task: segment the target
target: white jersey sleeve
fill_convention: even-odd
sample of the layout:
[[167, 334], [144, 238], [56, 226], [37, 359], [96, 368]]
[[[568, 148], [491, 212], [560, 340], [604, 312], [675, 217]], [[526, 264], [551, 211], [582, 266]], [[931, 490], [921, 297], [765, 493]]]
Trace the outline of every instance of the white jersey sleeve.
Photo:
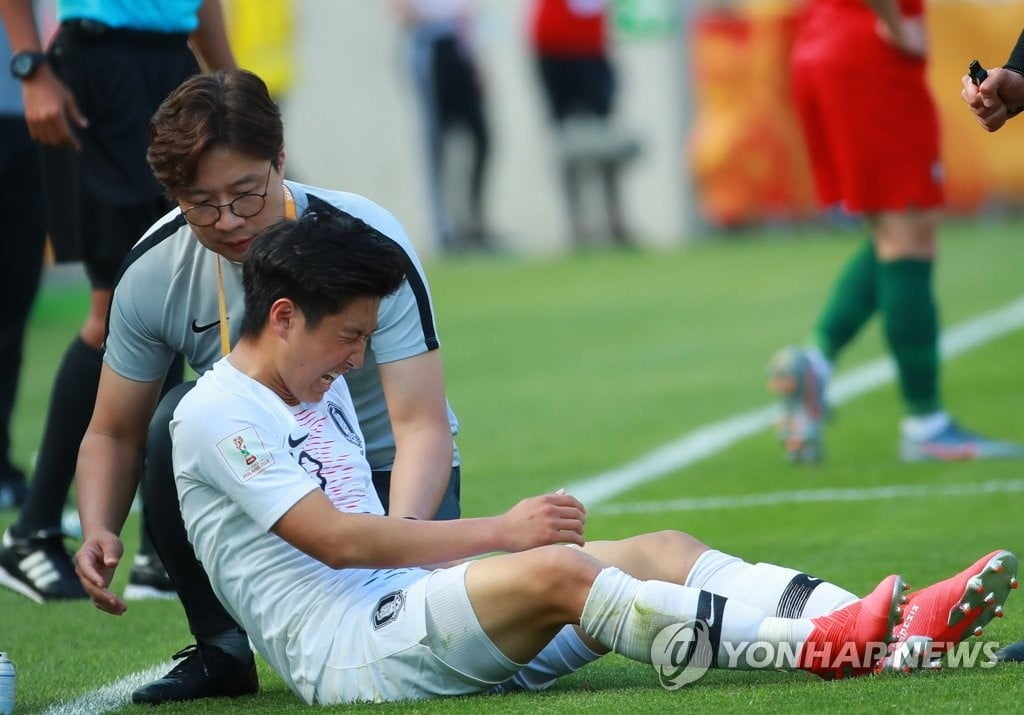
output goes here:
[[242, 510], [254, 522], [267, 532], [295, 503], [320, 486], [294, 459], [286, 443], [292, 421], [287, 411], [239, 392], [227, 392], [210, 378], [209, 374], [181, 401], [171, 424], [174, 468], [183, 509], [186, 514], [195, 514], [204, 509], [202, 502], [209, 501], [209, 494], [200, 499], [194, 499], [208, 487]]

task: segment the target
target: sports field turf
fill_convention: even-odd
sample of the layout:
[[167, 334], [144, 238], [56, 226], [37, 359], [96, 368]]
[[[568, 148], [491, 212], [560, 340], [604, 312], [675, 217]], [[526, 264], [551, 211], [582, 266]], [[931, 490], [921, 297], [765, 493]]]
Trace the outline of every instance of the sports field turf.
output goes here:
[[[464, 514], [494, 514], [521, 499], [627, 465], [703, 426], [769, 405], [763, 383], [766, 360], [777, 347], [804, 337], [837, 270], [861, 234], [805, 229], [707, 240], [673, 252], [604, 252], [533, 260], [500, 256], [428, 264], [442, 338], [449, 397], [462, 422]], [[1023, 552], [1024, 461], [903, 466], [896, 458], [899, 406], [894, 385], [888, 384], [841, 404], [827, 433], [827, 462], [814, 468], [788, 465], [768, 428], [717, 453], [591, 506], [588, 538], [613, 538], [656, 529], [677, 528], [749, 560], [787, 564], [864, 593], [887, 574], [899, 571], [916, 587], [948, 576], [997, 547]], [[1024, 692], [1024, 667], [1010, 665], [824, 683], [806, 674], [713, 672], [695, 684], [674, 692], [662, 690], [652, 669], [614, 656], [592, 665], [546, 693], [348, 708], [378, 712], [447, 712], [895, 711], [1018, 711]], [[0, 589], [0, 650], [9, 651], [18, 669], [18, 712], [107, 710], [109, 700], [94, 692], [131, 674], [168, 663], [170, 654], [191, 642], [176, 602], [138, 602], [120, 619], [100, 613], [87, 603], [39, 605]], [[1024, 223], [947, 224], [937, 279], [943, 323], [948, 328], [1024, 298]], [[1024, 441], [1024, 330], [1017, 328], [947, 362], [942, 382], [949, 407], [971, 430]], [[17, 456], [24, 464], [37, 446], [54, 366], [85, 308], [82, 286], [50, 286], [41, 297], [34, 314], [14, 435]], [[262, 693], [257, 697], [162, 708], [163, 712], [277, 712], [307, 709], [261, 661]], [[1011, 595], [1004, 618], [986, 627], [983, 639], [1004, 642], [1024, 638], [1024, 592]], [[731, 497], [839, 488], [848, 490], [846, 500], [797, 501], [784, 497], [775, 505], [741, 505]], [[883, 354], [877, 323], [872, 323], [840, 364], [840, 375]], [[124, 533], [130, 556], [138, 539], [135, 515]], [[878, 498], [870, 490], [885, 486], [904, 496]], [[973, 485], [985, 493], [950, 495], [953, 488]], [[716, 504], [679, 501], [723, 496]], [[0, 526], [15, 516], [2, 511]]]

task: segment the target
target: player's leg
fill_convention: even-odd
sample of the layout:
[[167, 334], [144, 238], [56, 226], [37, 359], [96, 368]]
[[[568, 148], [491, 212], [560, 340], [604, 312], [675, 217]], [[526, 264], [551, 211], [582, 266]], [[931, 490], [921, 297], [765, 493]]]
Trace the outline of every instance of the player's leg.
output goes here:
[[[10, 581], [8, 584], [38, 601], [72, 598], [86, 598], [85, 593], [75, 575], [70, 555], [64, 547], [61, 531], [61, 518], [77, 462], [77, 450], [92, 415], [102, 362], [102, 345], [112, 282], [118, 266], [96, 259], [94, 254], [87, 252], [83, 257], [91, 287], [88, 314], [78, 334], [66, 350], [55, 376], [43, 434], [31, 484], [18, 520], [8, 531], [3, 549], [18, 554], [18, 563], [32, 564], [47, 563], [47, 568], [24, 569], [17, 567], [6, 569], [22, 586]], [[82, 230], [84, 238], [105, 233], [112, 225], [104, 219], [110, 215], [90, 196], [84, 196], [82, 203]]]
[[10, 428], [20, 374], [26, 325], [38, 289], [43, 263], [43, 252], [46, 236], [45, 213], [42, 193], [41, 158], [38, 146], [30, 137], [22, 117], [9, 115], [0, 118], [0, 232], [5, 237], [0, 248], [0, 260], [6, 271], [0, 294], [5, 309], [0, 321], [0, 509], [20, 508], [27, 490], [25, 475], [12, 461]]
[[[823, 429], [827, 411], [825, 404], [825, 385], [831, 373], [831, 363], [866, 323], [875, 309], [875, 275], [873, 269], [873, 248], [869, 246], [859, 250], [840, 274], [816, 322], [809, 344], [785, 348], [773, 357], [769, 366], [769, 389], [779, 396], [780, 416], [777, 425], [777, 434], [790, 460], [796, 463], [817, 462], [823, 458]], [[844, 196], [842, 176], [850, 120], [845, 107], [844, 89], [849, 73], [844, 71], [836, 72], [816, 55], [805, 56], [798, 46], [791, 59], [791, 77], [794, 105], [811, 162], [816, 193], [821, 207], [837, 207]]]
[[898, 369], [900, 388], [909, 414], [919, 416], [930, 415], [940, 411], [938, 341], [939, 330], [937, 308], [932, 283], [935, 254], [935, 238], [939, 221], [938, 210], [883, 211], [869, 216], [879, 256], [879, 292], [884, 334]]
[[965, 430], [953, 421], [944, 409], [939, 387], [940, 367], [938, 352], [939, 322], [933, 286], [933, 271], [939, 215], [937, 210], [906, 210], [897, 212], [881, 212], [871, 216], [879, 257], [879, 294], [884, 333], [898, 370], [900, 388], [907, 415], [901, 423], [901, 457], [908, 461], [969, 459], [1024, 456], [1024, 446], [992, 440]]
[[487, 636], [512, 664], [531, 660], [562, 626], [578, 622], [584, 632], [603, 646], [637, 661], [652, 663], [656, 639], [666, 628], [701, 622], [706, 630], [710, 665], [719, 667], [754, 668], [769, 666], [743, 656], [758, 643], [792, 654], [789, 662], [772, 662], [770, 667], [802, 668], [830, 678], [847, 674], [847, 669], [838, 670], [828, 655], [834, 647], [846, 646], [850, 674], [867, 673], [885, 652], [876, 647], [889, 639], [899, 611], [903, 583], [896, 575], [885, 579], [871, 595], [830, 615], [812, 619], [776, 618], [734, 599], [672, 583], [637, 579], [579, 550], [551, 547], [472, 562], [466, 570], [465, 586], [476, 617]]
[[[582, 550], [608, 565], [614, 566], [637, 579], [665, 581], [703, 590], [748, 604], [769, 615], [791, 618], [813, 618], [831, 613], [857, 601], [859, 597], [836, 585], [789, 568], [763, 563], [752, 564], [739, 558], [708, 547], [690, 535], [676, 531], [661, 531], [615, 541], [590, 541]], [[562, 629], [536, 657], [503, 686], [501, 690], [534, 690], [546, 688], [557, 678], [575, 671], [603, 655], [607, 650], [573, 626]]]
[[194, 555], [178, 508], [170, 508], [178, 499], [172, 469], [169, 424], [177, 403], [194, 386], [195, 382], [186, 382], [167, 393], [158, 406], [151, 421], [146, 446], [146, 461], [141, 489], [145, 521], [153, 544], [176, 589], [187, 617], [190, 631], [196, 637], [196, 646], [184, 649], [177, 654], [185, 659], [162, 678], [143, 686], [133, 693], [132, 702], [154, 704], [220, 696], [234, 696], [257, 692], [258, 679], [247, 636], [227, 612], [214, 594], [205, 571]]

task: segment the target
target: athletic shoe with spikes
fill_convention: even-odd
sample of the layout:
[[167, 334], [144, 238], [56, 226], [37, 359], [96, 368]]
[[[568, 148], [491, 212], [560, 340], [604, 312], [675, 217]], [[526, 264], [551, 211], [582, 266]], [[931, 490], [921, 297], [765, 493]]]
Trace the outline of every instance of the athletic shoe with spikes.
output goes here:
[[1016, 443], [992, 440], [964, 429], [952, 420], [940, 432], [926, 439], [916, 440], [905, 436], [901, 438], [900, 453], [903, 461], [910, 462], [940, 461], [945, 462], [984, 459], [1024, 458], [1024, 446]]
[[981, 636], [985, 625], [995, 617], [1002, 617], [1004, 604], [1011, 591], [1018, 587], [1017, 572], [1019, 559], [1009, 551], [999, 550], [981, 558], [974, 564], [955, 576], [908, 595], [902, 624], [894, 630], [893, 641], [888, 654], [879, 664], [878, 671], [908, 672], [916, 667], [940, 667], [941, 655], [970, 635]]
[[812, 619], [814, 629], [804, 645], [800, 655], [800, 667], [828, 680], [870, 674], [876, 666], [876, 662], [886, 653], [877, 645], [891, 642], [894, 627], [901, 621], [901, 610], [906, 588], [903, 579], [897, 575], [891, 575], [882, 581], [868, 596], [833, 613]]
[[819, 463], [823, 456], [823, 424], [827, 414], [825, 402], [825, 388], [827, 377], [820, 360], [815, 359], [808, 348], [795, 346], [782, 349], [773, 357], [769, 365], [768, 389], [779, 397], [780, 416], [776, 425], [777, 435], [784, 446], [790, 461], [796, 463]]

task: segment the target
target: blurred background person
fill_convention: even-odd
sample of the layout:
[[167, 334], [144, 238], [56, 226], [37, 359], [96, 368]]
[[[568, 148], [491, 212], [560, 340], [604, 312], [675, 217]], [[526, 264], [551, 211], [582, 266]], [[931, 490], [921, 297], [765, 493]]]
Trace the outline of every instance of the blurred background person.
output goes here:
[[[834, 362], [874, 314], [879, 313], [890, 354], [895, 362], [906, 414], [899, 427], [900, 457], [905, 461], [947, 461], [1024, 455], [1019, 445], [990, 440], [960, 427], [945, 410], [939, 389], [939, 318], [933, 287], [933, 271], [937, 250], [937, 233], [944, 196], [938, 118], [924, 75], [928, 50], [923, 0], [810, 0], [790, 58], [795, 106], [803, 127], [820, 204], [865, 216], [870, 234], [840, 272], [806, 346], [786, 348], [773, 358], [769, 386], [780, 395], [783, 415], [778, 433], [792, 462], [813, 462], [822, 459], [822, 427], [826, 417], [825, 390]], [[894, 107], [890, 93], [878, 90], [880, 76], [888, 87], [899, 87], [900, 104]]]
[[[146, 162], [149, 119], [167, 94], [199, 69], [197, 54], [208, 68], [234, 67], [218, 0], [188, 0], [169, 4], [160, 0], [57, 0], [58, 31], [47, 49], [36, 23], [31, 0], [0, 0], [0, 10], [12, 51], [11, 72], [20, 82], [29, 135], [47, 147], [63, 151], [44, 179], [52, 215], [61, 216], [64, 230], [54, 232], [57, 260], [82, 260], [91, 285], [90, 304], [85, 322], [67, 350], [55, 376], [50, 406], [33, 477], [18, 519], [4, 534], [0, 548], [0, 582], [39, 602], [85, 596], [63, 541], [60, 519], [76, 468], [78, 448], [93, 411], [99, 377], [110, 296], [123, 258], [144, 233], [171, 206]], [[129, 598], [174, 597], [174, 590], [144, 530], [125, 595]], [[181, 379], [181, 361], [169, 374], [167, 388]]]
[[[549, 113], [557, 132], [556, 143], [560, 173], [568, 211], [572, 241], [581, 246], [593, 235], [607, 235], [620, 246], [632, 243], [624, 213], [620, 175], [622, 167], [638, 153], [638, 142], [611, 123], [616, 89], [616, 76], [608, 50], [608, 3], [604, 0], [534, 0], [530, 18], [530, 42]], [[588, 225], [585, 188], [592, 186], [594, 179], [600, 184], [600, 198], [607, 221], [603, 230]]]
[[405, 31], [409, 66], [420, 113], [426, 153], [428, 194], [436, 241], [443, 252], [491, 248], [492, 239], [486, 216], [486, 188], [490, 159], [490, 134], [485, 113], [485, 98], [481, 73], [473, 38], [474, 0], [391, 0], [395, 11]]
[[[42, 269], [46, 232], [39, 146], [30, 138], [24, 116], [20, 82], [7, 72], [0, 71], [0, 237], [0, 261], [7, 271], [0, 290], [0, 299], [5, 308], [0, 321], [0, 509], [20, 507], [27, 491], [25, 476], [21, 469], [13, 464], [11, 457], [11, 418], [16, 398], [26, 326], [38, 288]], [[5, 33], [0, 33], [0, 62], [7, 67], [12, 55]]]

